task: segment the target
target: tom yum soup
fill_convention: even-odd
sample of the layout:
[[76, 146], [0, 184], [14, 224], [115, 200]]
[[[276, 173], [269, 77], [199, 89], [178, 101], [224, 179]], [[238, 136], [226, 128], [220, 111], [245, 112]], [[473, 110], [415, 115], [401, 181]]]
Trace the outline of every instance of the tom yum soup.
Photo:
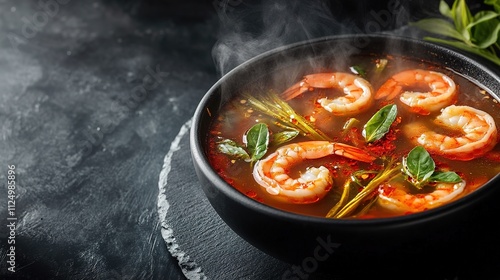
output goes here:
[[429, 63], [391, 56], [380, 58], [361, 56], [353, 58], [345, 68], [327, 67], [306, 73], [289, 84], [276, 83], [279, 79], [268, 76], [273, 82], [260, 81], [243, 89], [221, 108], [211, 123], [207, 152], [212, 166], [224, 180], [249, 197], [273, 207], [301, 214], [331, 218], [364, 219], [405, 215], [428, 210], [456, 200], [474, 191], [500, 172], [500, 151], [497, 128], [500, 118], [500, 107], [497, 100], [485, 90], [458, 74]]

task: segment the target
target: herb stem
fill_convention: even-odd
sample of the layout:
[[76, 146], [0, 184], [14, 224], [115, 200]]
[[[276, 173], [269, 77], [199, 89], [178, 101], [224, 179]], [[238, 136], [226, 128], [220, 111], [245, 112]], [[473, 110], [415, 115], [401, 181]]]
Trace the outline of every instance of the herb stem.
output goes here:
[[396, 165], [392, 159], [385, 169], [369, 182], [365, 188], [361, 191], [350, 201], [339, 211], [332, 218], [344, 218], [349, 216], [364, 200], [367, 197], [375, 191], [383, 182], [390, 181], [392, 178], [401, 174], [401, 170], [398, 162]]
[[351, 178], [347, 180], [346, 181], [343, 187], [343, 191], [341, 197], [334, 207], [332, 207], [328, 213], [327, 212], [326, 218], [330, 218], [334, 217], [337, 213], [348, 201], [349, 196], [350, 192], [351, 184], [353, 181]]
[[247, 94], [244, 96], [252, 106], [259, 111], [271, 117], [276, 119], [285, 124], [285, 126], [294, 128], [298, 130], [303, 134], [315, 140], [322, 140], [331, 141], [333, 140], [321, 131], [316, 129], [302, 116], [294, 111], [292, 107], [285, 101], [281, 99], [274, 93], [271, 92], [263, 96], [260, 100]]

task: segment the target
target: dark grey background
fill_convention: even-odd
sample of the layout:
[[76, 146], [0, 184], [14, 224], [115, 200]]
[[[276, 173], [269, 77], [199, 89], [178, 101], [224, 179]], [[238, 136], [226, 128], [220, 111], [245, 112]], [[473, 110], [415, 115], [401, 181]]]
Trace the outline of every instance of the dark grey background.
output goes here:
[[[401, 28], [409, 20], [436, 13], [438, 1], [394, 1], [402, 13], [392, 13], [387, 4], [376, 1], [244, 1], [98, 0], [94, 1], [56, 0], [24, 1], [0, 0], [0, 183], [0, 278], [39, 279], [185, 279], [184, 275], [170, 254], [161, 235], [158, 211], [158, 182], [164, 159], [181, 128], [190, 118], [202, 96], [221, 75], [245, 60], [271, 48], [305, 39], [348, 32], [354, 33], [389, 30], [405, 35], [417, 36]], [[8, 165], [16, 165], [16, 274], [8, 272], [7, 184]], [[176, 169], [177, 182], [197, 182], [188, 168], [187, 179], [181, 171]], [[175, 166], [189, 166], [189, 157], [176, 157]], [[190, 236], [190, 226], [176, 220], [184, 236]], [[172, 206], [186, 198], [172, 192]], [[378, 22], [374, 30], [366, 29], [372, 22]], [[383, 11], [390, 11], [390, 18], [384, 17]], [[198, 254], [209, 254], [214, 251], [206, 250]], [[231, 260], [220, 260], [226, 265]]]

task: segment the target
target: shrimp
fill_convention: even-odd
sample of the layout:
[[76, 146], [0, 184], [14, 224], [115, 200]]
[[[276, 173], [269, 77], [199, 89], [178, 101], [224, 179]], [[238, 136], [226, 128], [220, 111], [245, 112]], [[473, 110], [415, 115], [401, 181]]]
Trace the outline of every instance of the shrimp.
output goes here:
[[[400, 94], [400, 101], [409, 107], [411, 111], [424, 115], [430, 114], [456, 102], [457, 91], [457, 87], [454, 81], [449, 77], [442, 73], [433, 71], [418, 69], [414, 69], [401, 72], [394, 75], [385, 82], [377, 91], [375, 95], [375, 99], [385, 98], [390, 101]], [[421, 86], [425, 84], [431, 89], [427, 92], [403, 91], [405, 87], [412, 87]]]
[[494, 119], [487, 113], [469, 106], [462, 106], [450, 105], [442, 110], [441, 114], [437, 116], [434, 121], [437, 125], [454, 132], [447, 135], [430, 130], [423, 124], [419, 122], [414, 122], [409, 124], [404, 127], [405, 134], [414, 142], [421, 145], [430, 153], [440, 155], [449, 159], [466, 161], [483, 156], [494, 148], [497, 143], [497, 128]]
[[346, 95], [332, 99], [325, 97], [318, 99], [318, 103], [325, 109], [335, 115], [348, 115], [365, 111], [373, 104], [373, 90], [371, 84], [366, 80], [358, 76], [349, 73], [337, 72], [331, 73], [320, 73], [307, 75], [299, 82], [284, 91], [281, 95], [285, 100], [290, 100], [302, 94], [307, 91], [311, 91], [315, 88], [341, 88]]
[[377, 203], [384, 208], [394, 211], [406, 213], [410, 212], [412, 213], [419, 212], [437, 207], [453, 200], [463, 193], [467, 182], [463, 181], [456, 183], [437, 183], [431, 192], [413, 194], [408, 192], [398, 183], [386, 183], [380, 186], [378, 190], [378, 198]]
[[258, 161], [254, 167], [253, 175], [257, 183], [261, 185], [270, 194], [289, 202], [300, 204], [312, 203], [322, 199], [331, 188], [333, 184], [333, 180], [329, 170], [325, 166], [315, 167], [310, 167], [297, 178], [292, 178], [286, 173], [293, 165], [308, 159], [316, 159], [331, 155], [337, 155], [365, 162], [372, 162], [375, 158], [359, 148], [344, 144], [326, 141], [307, 141], [286, 145], [281, 147], [264, 159]]

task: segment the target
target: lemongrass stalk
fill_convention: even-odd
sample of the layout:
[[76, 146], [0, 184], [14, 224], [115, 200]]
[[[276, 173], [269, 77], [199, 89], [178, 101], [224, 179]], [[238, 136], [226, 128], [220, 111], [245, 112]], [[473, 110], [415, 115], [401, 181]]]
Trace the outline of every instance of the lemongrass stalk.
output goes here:
[[343, 191], [341, 197], [337, 203], [336, 202], [335, 206], [330, 209], [326, 216], [326, 218], [333, 218], [335, 215], [340, 209], [342, 207], [348, 202], [352, 180], [350, 179], [348, 179], [345, 183], [343, 187]]
[[392, 160], [387, 166], [387, 167], [368, 183], [366, 187], [361, 191], [350, 201], [333, 217], [336, 218], [344, 218], [349, 216], [364, 200], [367, 197], [371, 194], [383, 183], [389, 181], [394, 177], [401, 174], [400, 163], [394, 164]]
[[278, 97], [276, 94], [268, 93], [267, 95], [263, 95], [260, 100], [252, 96], [246, 95], [245, 97], [252, 106], [260, 112], [278, 120], [285, 124], [286, 126], [294, 128], [298, 130], [303, 134], [315, 140], [322, 140], [331, 141], [333, 140], [321, 131], [315, 128], [302, 116], [294, 111], [292, 107], [286, 102]]

